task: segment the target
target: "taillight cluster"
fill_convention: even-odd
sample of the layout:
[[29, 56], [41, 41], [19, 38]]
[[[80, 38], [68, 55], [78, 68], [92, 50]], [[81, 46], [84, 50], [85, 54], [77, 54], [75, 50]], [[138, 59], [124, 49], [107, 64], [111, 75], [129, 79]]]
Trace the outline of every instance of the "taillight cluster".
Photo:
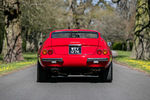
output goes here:
[[108, 54], [108, 50], [104, 49], [105, 50], [98, 49], [97, 52], [98, 55], [104, 54], [104, 55]]
[[53, 50], [52, 49], [48, 50], [44, 49], [42, 52], [43, 55], [50, 54], [48, 55], [52, 55], [53, 54]]
[[100, 50], [97, 50], [97, 54], [100, 55], [102, 54], [102, 50], [98, 49]]
[[42, 52], [44, 56], [45, 55], [47, 54], [47, 50], [43, 50]]
[[48, 49], [48, 54], [51, 55], [53, 54], [53, 50], [51, 48], [49, 51]]

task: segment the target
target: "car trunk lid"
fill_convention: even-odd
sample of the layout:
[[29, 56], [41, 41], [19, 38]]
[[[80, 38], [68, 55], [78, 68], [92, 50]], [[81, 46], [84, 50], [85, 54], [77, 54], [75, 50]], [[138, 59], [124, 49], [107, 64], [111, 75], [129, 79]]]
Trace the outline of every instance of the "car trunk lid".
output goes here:
[[79, 47], [81, 47], [81, 53], [79, 54], [94, 54], [92, 53], [96, 52], [97, 48], [99, 44], [99, 40], [97, 39], [89, 39], [83, 38], [85, 39], [77, 38], [57, 38], [53, 39], [52, 37], [51, 41], [52, 49], [53, 49], [55, 54], [62, 55], [66, 55], [70, 53], [69, 51], [72, 46], [72, 48], [76, 47], [74, 48]]

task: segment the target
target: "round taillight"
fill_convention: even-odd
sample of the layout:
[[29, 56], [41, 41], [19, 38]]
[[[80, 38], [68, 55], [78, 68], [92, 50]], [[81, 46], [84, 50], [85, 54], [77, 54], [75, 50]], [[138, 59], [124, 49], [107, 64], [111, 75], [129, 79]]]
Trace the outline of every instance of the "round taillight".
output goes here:
[[97, 54], [100, 55], [102, 54], [102, 52], [99, 48], [99, 50], [97, 50]]
[[103, 54], [105, 55], [109, 52], [107, 50], [103, 50]]
[[44, 56], [45, 55], [47, 54], [47, 50], [43, 50], [42, 52]]
[[48, 54], [51, 55], [53, 54], [53, 50], [48, 50]]

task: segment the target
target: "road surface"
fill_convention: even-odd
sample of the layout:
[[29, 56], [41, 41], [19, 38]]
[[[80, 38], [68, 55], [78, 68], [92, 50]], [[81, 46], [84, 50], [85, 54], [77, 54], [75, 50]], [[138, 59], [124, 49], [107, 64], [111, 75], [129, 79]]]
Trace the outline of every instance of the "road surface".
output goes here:
[[97, 78], [87, 77], [82, 77], [64, 78], [52, 79], [56, 81], [57, 82], [37, 83], [36, 80], [36, 66], [34, 66], [30, 68], [5, 76], [0, 77], [0, 100], [150, 100], [150, 77], [146, 75], [143, 73], [135, 71], [123, 66], [116, 64], [114, 64], [114, 79], [112, 83], [106, 83], [100, 82], [94, 83]]

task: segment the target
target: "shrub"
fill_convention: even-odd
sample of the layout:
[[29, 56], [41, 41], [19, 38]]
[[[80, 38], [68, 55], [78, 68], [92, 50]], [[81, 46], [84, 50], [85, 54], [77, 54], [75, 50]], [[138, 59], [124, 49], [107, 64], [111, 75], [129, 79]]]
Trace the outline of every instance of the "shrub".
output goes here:
[[130, 42], [130, 47], [132, 51], [133, 46], [133, 42]]
[[112, 46], [112, 49], [115, 50], [126, 50], [127, 46], [126, 47], [126, 43], [122, 42], [114, 42]]

